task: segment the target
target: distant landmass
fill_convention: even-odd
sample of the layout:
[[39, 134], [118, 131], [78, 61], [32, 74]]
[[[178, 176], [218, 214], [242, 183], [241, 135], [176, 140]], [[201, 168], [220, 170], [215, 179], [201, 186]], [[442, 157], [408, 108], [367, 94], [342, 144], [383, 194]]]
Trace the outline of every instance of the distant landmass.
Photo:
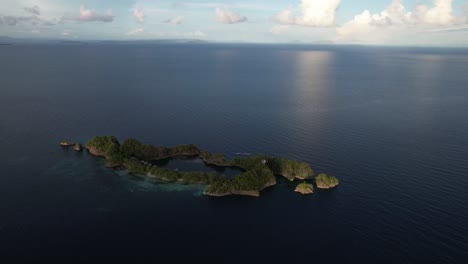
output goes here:
[[[93, 138], [85, 144], [85, 147], [92, 155], [106, 157], [106, 167], [128, 170], [131, 174], [148, 178], [160, 182], [175, 182], [183, 184], [198, 184], [207, 185], [204, 194], [210, 196], [244, 195], [251, 196], [260, 196], [260, 191], [277, 183], [275, 175], [281, 176], [291, 181], [299, 179], [304, 181], [296, 187], [296, 191], [305, 194], [313, 193], [313, 181], [319, 189], [327, 189], [335, 187], [340, 183], [335, 177], [322, 173], [314, 178], [314, 172], [308, 163], [279, 157], [263, 156], [256, 156], [236, 158], [229, 160], [222, 154], [213, 154], [207, 151], [201, 151], [196, 145], [179, 145], [171, 148], [144, 144], [135, 139], [127, 139], [121, 145], [115, 136], [98, 136]], [[240, 169], [241, 173], [232, 178], [228, 178], [215, 172], [207, 172], [197, 171], [185, 172], [168, 169], [163, 167], [156, 166], [150, 162], [168, 158], [181, 158], [184, 157], [198, 157], [207, 165], [221, 167], [231, 167]], [[59, 144], [63, 147], [72, 147], [77, 151], [82, 151], [81, 144], [73, 143], [64, 140]]]
[[212, 43], [206, 40], [192, 39], [164, 39], [142, 40], [84, 40], [62, 39], [36, 38], [14, 38], [6, 36], [0, 36], [0, 45], [26, 44], [79, 44], [111, 44], [115, 45], [136, 44], [166, 44], [164, 43], [173, 44], [185, 44], [194, 43], [192, 44], [201, 43]]

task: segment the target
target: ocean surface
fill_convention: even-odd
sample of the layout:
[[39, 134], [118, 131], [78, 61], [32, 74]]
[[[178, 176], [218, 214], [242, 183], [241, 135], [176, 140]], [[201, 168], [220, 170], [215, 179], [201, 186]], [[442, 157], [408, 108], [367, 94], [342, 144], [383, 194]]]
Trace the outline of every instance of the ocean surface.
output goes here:
[[[0, 47], [0, 259], [35, 261], [51, 257], [72, 260], [150, 260], [161, 263], [176, 262], [297, 263], [468, 263], [468, 50], [453, 49], [354, 47], [185, 44], [95, 43], [79, 45], [70, 44], [6, 45]], [[231, 157], [262, 154], [280, 156], [308, 162], [316, 172], [325, 172], [339, 177], [340, 185], [333, 190], [318, 190], [310, 197], [292, 192], [296, 184], [285, 181], [264, 191], [260, 198], [242, 197], [215, 198], [202, 196], [203, 186], [152, 183], [121, 171], [105, 168], [103, 159], [61, 148], [57, 144], [63, 139], [84, 143], [95, 135], [115, 135], [121, 140], [132, 137], [149, 144], [171, 146], [178, 144], [193, 143], [204, 149]], [[195, 161], [168, 161], [170, 168], [204, 165]]]

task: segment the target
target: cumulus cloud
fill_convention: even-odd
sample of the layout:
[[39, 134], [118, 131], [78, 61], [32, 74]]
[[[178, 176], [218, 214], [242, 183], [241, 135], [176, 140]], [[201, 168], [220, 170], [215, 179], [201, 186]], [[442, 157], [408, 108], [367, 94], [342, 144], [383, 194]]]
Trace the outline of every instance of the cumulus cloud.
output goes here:
[[230, 24], [241, 23], [247, 21], [247, 17], [241, 15], [237, 13], [226, 10], [220, 8], [216, 8], [215, 11], [217, 18], [218, 22], [226, 24]]
[[146, 16], [143, 10], [138, 8], [134, 8], [131, 10], [132, 14], [137, 22], [142, 23], [144, 22]]
[[[433, 6], [429, 7], [425, 5], [419, 4], [416, 8], [415, 19], [420, 23], [432, 24], [441, 25], [451, 25], [455, 22], [455, 18], [452, 12], [452, 0], [433, 0]], [[397, 1], [400, 2], [401, 0]]]
[[367, 10], [356, 16], [350, 21], [346, 23], [337, 29], [337, 39], [342, 40], [378, 43], [382, 43], [387, 41], [396, 35], [403, 35], [412, 30], [430, 29], [435, 27], [439, 29], [467, 23], [467, 21], [456, 17], [453, 13], [452, 0], [434, 0], [431, 6], [421, 4], [417, 5], [414, 12], [408, 11], [405, 7], [402, 0], [393, 0], [387, 8], [380, 13], [372, 14]]
[[325, 27], [334, 26], [336, 22], [336, 13], [340, 5], [341, 0], [301, 0], [301, 3], [299, 7], [301, 13], [299, 16], [295, 15], [292, 9], [285, 9], [279, 12], [274, 18], [275, 21], [282, 24], [287, 24], [308, 26], [315, 27]]
[[23, 10], [32, 14], [36, 15], [40, 15], [40, 10], [39, 6], [35, 5], [36, 6], [28, 7], [24, 7]]
[[77, 16], [66, 16], [62, 19], [69, 20], [83, 22], [112, 22], [114, 19], [114, 15], [113, 17], [112, 11], [108, 10], [106, 14], [100, 14], [94, 10], [90, 9], [86, 9], [83, 5], [80, 8], [80, 14]]
[[171, 24], [178, 25], [183, 23], [183, 17], [179, 16], [177, 16], [177, 17], [165, 20], [164, 22], [163, 20], [163, 23], [167, 23]]

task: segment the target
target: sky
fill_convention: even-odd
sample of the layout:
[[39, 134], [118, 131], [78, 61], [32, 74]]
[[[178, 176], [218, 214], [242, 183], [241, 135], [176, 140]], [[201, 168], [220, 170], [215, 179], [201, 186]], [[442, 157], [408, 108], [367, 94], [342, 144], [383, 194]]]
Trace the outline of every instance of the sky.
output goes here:
[[214, 1], [192, 0], [185, 1], [143, 0], [0, 0], [0, 36], [34, 39], [103, 40], [193, 39], [217, 42], [258, 43], [343, 44], [413, 46], [445, 46], [468, 47], [468, 0], [260, 0]]

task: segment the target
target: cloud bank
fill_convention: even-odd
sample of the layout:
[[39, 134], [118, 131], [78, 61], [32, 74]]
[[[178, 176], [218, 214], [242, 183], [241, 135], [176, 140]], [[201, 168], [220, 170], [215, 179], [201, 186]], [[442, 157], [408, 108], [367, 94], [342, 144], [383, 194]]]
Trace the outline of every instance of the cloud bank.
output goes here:
[[225, 24], [229, 24], [242, 23], [247, 21], [247, 17], [241, 15], [237, 13], [222, 9], [218, 8], [216, 8], [215, 11], [218, 22]]
[[368, 10], [364, 10], [361, 14], [355, 16], [352, 20], [337, 28], [337, 40], [370, 43], [385, 43], [396, 37], [403, 35], [407, 35], [411, 32], [420, 31], [426, 31], [430, 29], [437, 29], [437, 31], [441, 31], [445, 28], [466, 24], [467, 22], [466, 17], [456, 17], [453, 13], [452, 0], [433, 0], [431, 6], [420, 4], [416, 5], [414, 12], [408, 11], [404, 5], [402, 0], [393, 0], [388, 7], [379, 13], [371, 14]]
[[112, 22], [114, 19], [114, 15], [113, 17], [112, 11], [108, 10], [106, 14], [100, 14], [96, 12], [97, 11], [91, 9], [87, 9], [83, 6], [81, 6], [80, 9], [80, 14], [77, 16], [66, 16], [62, 19], [67, 20], [82, 22]]
[[336, 22], [336, 13], [340, 5], [341, 0], [301, 0], [301, 3], [299, 7], [301, 15], [297, 16], [292, 9], [285, 9], [279, 12], [274, 18], [275, 21], [282, 24], [300, 25], [304, 26], [319, 27], [325, 27], [334, 26]]

